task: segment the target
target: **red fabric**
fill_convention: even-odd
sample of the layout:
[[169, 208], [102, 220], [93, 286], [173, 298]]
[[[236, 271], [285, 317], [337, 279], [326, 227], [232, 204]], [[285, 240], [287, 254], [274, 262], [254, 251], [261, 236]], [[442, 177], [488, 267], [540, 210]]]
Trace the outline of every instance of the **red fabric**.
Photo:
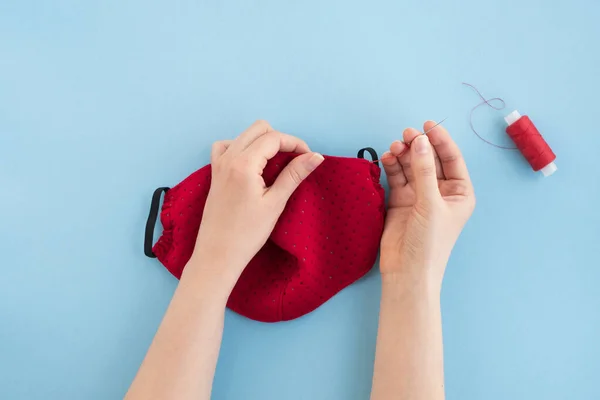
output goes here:
[[[297, 318], [316, 309], [338, 292], [366, 274], [375, 263], [384, 222], [384, 191], [379, 182], [380, 168], [367, 160], [325, 156], [325, 160], [298, 188], [288, 202], [285, 209], [266, 244], [252, 260], [242, 274], [228, 300], [228, 307], [239, 314], [258, 321], [273, 322]], [[197, 171], [166, 193], [160, 217], [164, 232], [152, 249], [157, 257], [175, 277], [179, 278], [193, 250], [211, 180], [211, 169], [209, 165]], [[271, 185], [279, 173], [293, 158], [294, 154], [280, 153], [269, 162], [263, 173], [266, 184]]]
[[507, 133], [515, 143], [517, 147], [529, 163], [534, 171], [538, 171], [556, 160], [556, 156], [528, 116], [524, 115], [515, 122], [506, 128]]

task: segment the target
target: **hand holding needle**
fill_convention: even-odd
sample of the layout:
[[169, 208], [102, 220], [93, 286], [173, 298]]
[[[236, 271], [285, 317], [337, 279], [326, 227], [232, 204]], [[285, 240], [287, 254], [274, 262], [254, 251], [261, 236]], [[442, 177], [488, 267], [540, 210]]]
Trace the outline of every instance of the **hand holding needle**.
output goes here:
[[[406, 150], [410, 148], [410, 145], [412, 141], [408, 143], [406, 143], [407, 147], [403, 152], [396, 156], [393, 155], [381, 157], [381, 158], [371, 161], [374, 163], [393, 157], [398, 157], [403, 154]], [[441, 124], [446, 120], [449, 118], [447, 117], [446, 117], [424, 132], [422, 133], [425, 135]]]

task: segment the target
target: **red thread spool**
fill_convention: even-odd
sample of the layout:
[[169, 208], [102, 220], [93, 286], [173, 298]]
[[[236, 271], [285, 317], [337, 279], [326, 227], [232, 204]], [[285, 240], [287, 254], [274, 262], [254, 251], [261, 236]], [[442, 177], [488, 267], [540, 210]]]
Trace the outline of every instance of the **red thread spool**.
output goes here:
[[541, 171], [545, 177], [552, 175], [557, 169], [555, 162], [556, 156], [552, 150], [528, 116], [522, 116], [515, 110], [504, 118], [508, 126], [506, 130], [507, 133], [515, 143], [518, 149], [528, 161], [534, 171]]

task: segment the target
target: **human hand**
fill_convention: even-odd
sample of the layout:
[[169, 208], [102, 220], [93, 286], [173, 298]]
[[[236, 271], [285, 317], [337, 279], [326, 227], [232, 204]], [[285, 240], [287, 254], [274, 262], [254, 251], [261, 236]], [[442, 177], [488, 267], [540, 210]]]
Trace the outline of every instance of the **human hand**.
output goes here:
[[[266, 242], [289, 198], [302, 180], [321, 164], [323, 158], [320, 154], [311, 152], [306, 143], [295, 137], [276, 131], [265, 121], [257, 121], [238, 137], [234, 140], [221, 141], [214, 144], [211, 152], [212, 180], [193, 254], [190, 262], [202, 268], [210, 270], [225, 280], [226, 285], [231, 289], [248, 263]], [[261, 175], [268, 161], [279, 152], [292, 152], [300, 154], [285, 167], [271, 187], [267, 187]]]
[[380, 267], [382, 275], [390, 275], [393, 279], [398, 276], [410, 284], [430, 278], [436, 289], [440, 289], [447, 261], [458, 237], [475, 206], [475, 197], [467, 169], [459, 149], [445, 129], [440, 125], [432, 129], [436, 122], [428, 121], [424, 124], [424, 131], [431, 130], [426, 136], [412, 128], [406, 129], [403, 134], [404, 142], [395, 141], [381, 158], [387, 175], [390, 188], [388, 210], [381, 245]]

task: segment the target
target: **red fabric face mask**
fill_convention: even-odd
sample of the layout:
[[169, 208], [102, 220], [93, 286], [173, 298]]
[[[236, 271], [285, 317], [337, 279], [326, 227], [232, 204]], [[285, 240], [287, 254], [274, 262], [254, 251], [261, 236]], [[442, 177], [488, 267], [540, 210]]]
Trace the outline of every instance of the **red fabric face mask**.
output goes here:
[[[267, 242], [243, 271], [229, 298], [227, 306], [232, 310], [253, 320], [271, 322], [295, 319], [314, 310], [344, 288], [364, 276], [372, 267], [376, 260], [384, 224], [385, 204], [384, 190], [380, 184], [380, 169], [378, 164], [362, 159], [366, 150], [375, 161], [377, 154], [369, 148], [360, 150], [358, 158], [325, 156], [323, 163], [301, 183], [288, 202]], [[156, 257], [175, 277], [179, 278], [193, 251], [211, 181], [211, 168], [208, 164], [172, 188], [160, 188], [155, 191], [146, 228], [145, 254], [150, 257]], [[296, 155], [279, 152], [267, 165], [262, 175], [269, 187], [281, 171]], [[156, 244], [152, 245], [153, 233], [162, 192], [166, 192], [160, 214], [163, 232]]]

